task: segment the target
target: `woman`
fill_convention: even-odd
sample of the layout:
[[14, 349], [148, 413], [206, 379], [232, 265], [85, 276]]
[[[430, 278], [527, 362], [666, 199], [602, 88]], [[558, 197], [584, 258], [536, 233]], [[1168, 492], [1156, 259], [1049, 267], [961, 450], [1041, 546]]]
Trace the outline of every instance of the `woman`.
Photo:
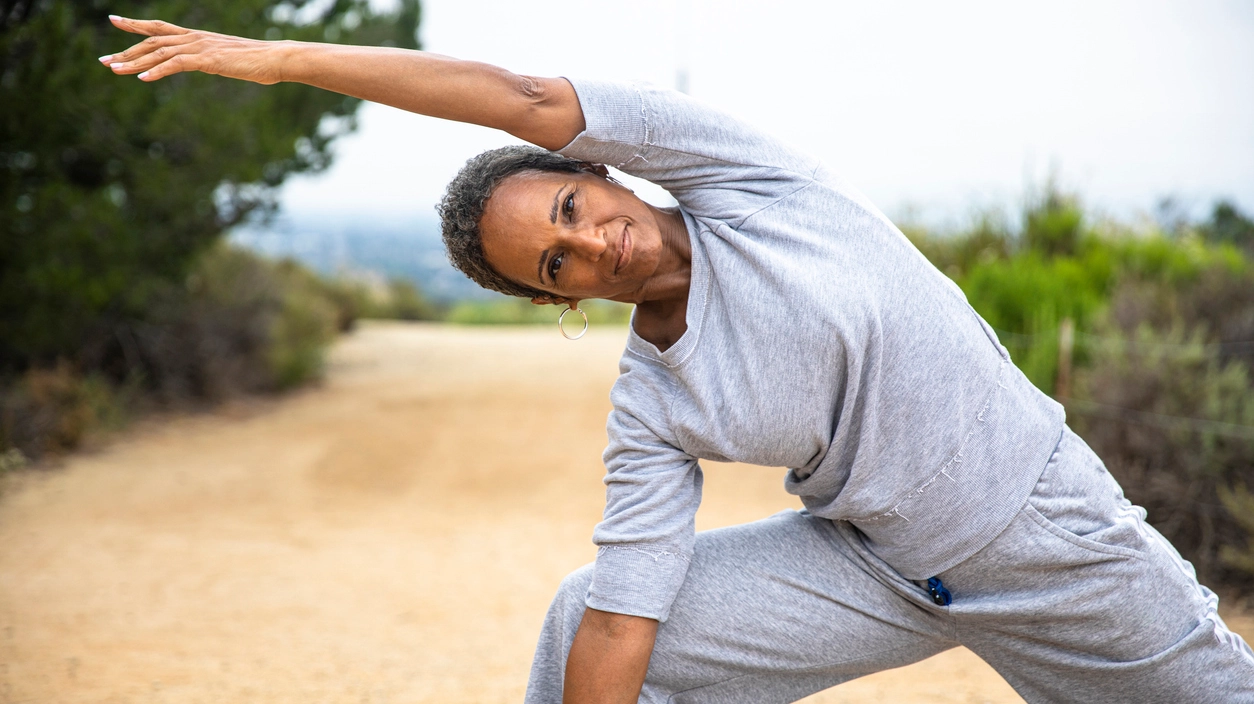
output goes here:
[[[259, 82], [297, 81], [427, 115], [503, 129], [543, 149], [512, 147], [476, 156], [453, 181], [441, 205], [445, 240], [454, 263], [485, 287], [573, 309], [588, 297], [636, 304], [608, 426], [606, 516], [594, 532], [598, 561], [566, 578], [550, 610], [532, 669], [528, 702], [789, 701], [867, 673], [906, 664], [963, 643], [989, 662], [1029, 701], [1254, 702], [1254, 654], [1215, 614], [1216, 599], [1122, 493], [1089, 448], [1066, 428], [1062, 408], [1029, 384], [956, 286], [935, 270], [869, 202], [820, 164], [682, 95], [638, 86], [519, 76], [491, 66], [402, 50], [248, 40], [116, 17], [115, 26], [150, 38], [102, 63], [150, 82], [189, 69]], [[693, 521], [701, 490], [700, 458], [787, 467], [786, 488], [808, 509], [695, 536]], [[679, 208], [653, 208], [607, 177], [605, 163], [657, 183], [675, 195]]]

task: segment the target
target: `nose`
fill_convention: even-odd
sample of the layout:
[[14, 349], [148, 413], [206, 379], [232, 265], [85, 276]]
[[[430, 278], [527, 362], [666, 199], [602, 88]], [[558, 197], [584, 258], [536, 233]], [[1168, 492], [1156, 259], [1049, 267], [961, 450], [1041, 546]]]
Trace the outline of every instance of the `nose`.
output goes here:
[[591, 261], [598, 261], [608, 248], [607, 228], [602, 225], [588, 225], [569, 232], [569, 241], [566, 245], [570, 250]]

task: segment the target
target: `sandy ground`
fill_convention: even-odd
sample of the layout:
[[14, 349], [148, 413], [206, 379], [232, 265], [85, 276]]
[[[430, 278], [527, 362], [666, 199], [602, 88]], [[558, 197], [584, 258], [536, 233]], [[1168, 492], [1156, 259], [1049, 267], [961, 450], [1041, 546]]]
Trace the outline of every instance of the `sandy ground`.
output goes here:
[[[60, 468], [9, 477], [0, 502], [0, 702], [114, 703], [517, 702], [522, 696], [534, 641], [551, 594], [563, 575], [594, 557], [589, 535], [601, 512], [604, 421], [625, 330], [595, 330], [578, 343], [565, 342], [553, 328], [502, 329], [372, 324], [340, 342], [324, 386], [275, 401], [232, 406], [210, 415], [150, 421], [112, 441], [105, 449], [71, 458]], [[903, 669], [880, 673], [813, 696], [806, 702], [1021, 702], [998, 675], [969, 651], [957, 649]], [[699, 529], [753, 520], [798, 503], [782, 491], [780, 470], [707, 464], [706, 498], [697, 519]], [[1250, 634], [1254, 621], [1236, 618], [1232, 625]]]

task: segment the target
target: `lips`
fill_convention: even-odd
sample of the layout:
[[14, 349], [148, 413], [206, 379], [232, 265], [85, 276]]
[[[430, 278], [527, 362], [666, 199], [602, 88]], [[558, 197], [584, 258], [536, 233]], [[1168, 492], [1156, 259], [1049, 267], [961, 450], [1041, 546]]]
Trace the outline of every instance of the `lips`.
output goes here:
[[617, 275], [621, 270], [625, 268], [630, 261], [632, 252], [632, 239], [629, 230], [629, 226], [625, 225], [623, 231], [622, 237], [620, 241], [618, 258], [615, 264], [614, 273]]

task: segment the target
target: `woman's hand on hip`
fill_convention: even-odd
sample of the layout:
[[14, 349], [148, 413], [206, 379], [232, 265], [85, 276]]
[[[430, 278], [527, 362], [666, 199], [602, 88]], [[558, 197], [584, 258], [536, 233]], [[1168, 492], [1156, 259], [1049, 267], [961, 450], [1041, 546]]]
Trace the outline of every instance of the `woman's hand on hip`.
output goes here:
[[140, 20], [111, 16], [113, 25], [127, 32], [149, 37], [126, 50], [100, 59], [116, 73], [122, 75], [139, 74], [139, 78], [149, 82], [181, 72], [197, 71], [269, 85], [282, 81], [283, 43], [256, 40], [185, 28], [158, 20]]

